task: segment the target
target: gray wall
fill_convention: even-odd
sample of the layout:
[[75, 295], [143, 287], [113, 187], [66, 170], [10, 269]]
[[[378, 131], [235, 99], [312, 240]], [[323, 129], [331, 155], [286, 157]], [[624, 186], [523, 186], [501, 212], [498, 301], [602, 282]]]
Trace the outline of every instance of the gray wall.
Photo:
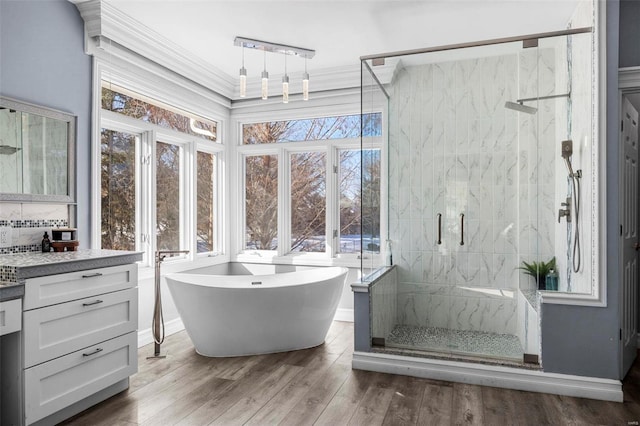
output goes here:
[[607, 270], [607, 307], [586, 307], [544, 304], [542, 314], [542, 359], [544, 371], [615, 379], [620, 379], [619, 302], [620, 280], [618, 261], [620, 257], [618, 245], [619, 241], [618, 174], [618, 121], [619, 117], [618, 104], [618, 46], [619, 0], [606, 1], [607, 29], [607, 93], [606, 97], [607, 111], [606, 176], [607, 242], [606, 246]]
[[640, 1], [636, 0], [620, 0], [620, 26], [619, 67], [627, 67], [640, 66]]
[[77, 224], [81, 247], [88, 247], [90, 242], [90, 151], [91, 107], [91, 58], [84, 53], [84, 23], [76, 7], [66, 0], [0, 0], [0, 94], [5, 96], [67, 112], [77, 116], [77, 193], [78, 211]]

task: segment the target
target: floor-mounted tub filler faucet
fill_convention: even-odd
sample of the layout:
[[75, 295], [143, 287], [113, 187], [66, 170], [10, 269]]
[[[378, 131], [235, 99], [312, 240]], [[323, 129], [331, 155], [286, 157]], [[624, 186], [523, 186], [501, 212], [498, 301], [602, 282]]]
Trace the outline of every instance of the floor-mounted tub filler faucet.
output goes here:
[[160, 347], [164, 340], [165, 336], [165, 331], [164, 320], [162, 311], [161, 290], [160, 284], [161, 280], [160, 269], [160, 264], [167, 256], [177, 254], [188, 254], [189, 250], [160, 250], [155, 252], [155, 285], [154, 306], [154, 310], [152, 322], [152, 332], [154, 340], [154, 355], [147, 357], [147, 359], [158, 358], [165, 358], [167, 355], [161, 355], [160, 351]]

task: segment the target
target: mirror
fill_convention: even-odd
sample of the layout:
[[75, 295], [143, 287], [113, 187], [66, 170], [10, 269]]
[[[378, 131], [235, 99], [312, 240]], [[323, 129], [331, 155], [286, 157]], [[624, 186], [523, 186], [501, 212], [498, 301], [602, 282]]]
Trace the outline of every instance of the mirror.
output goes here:
[[54, 202], [75, 203], [75, 164], [74, 160], [76, 120], [75, 116], [48, 108], [28, 104], [0, 96], [0, 201], [39, 202]]

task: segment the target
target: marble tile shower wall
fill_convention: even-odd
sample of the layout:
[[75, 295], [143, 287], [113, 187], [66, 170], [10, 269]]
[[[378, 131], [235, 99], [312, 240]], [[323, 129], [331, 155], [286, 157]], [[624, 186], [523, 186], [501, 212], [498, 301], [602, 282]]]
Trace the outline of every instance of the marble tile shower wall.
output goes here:
[[[518, 265], [523, 261], [549, 261], [555, 254], [555, 236], [557, 213], [560, 204], [556, 202], [556, 165], [560, 156], [560, 146], [557, 136], [557, 126], [564, 126], [556, 116], [558, 103], [566, 105], [566, 99], [559, 100], [545, 100], [529, 103], [538, 108], [537, 114], [518, 114], [519, 142], [519, 210], [518, 214], [519, 226], [519, 248]], [[566, 93], [566, 87], [557, 87], [556, 71], [557, 67], [556, 48], [523, 50], [518, 56], [519, 67], [518, 98], [531, 98]], [[518, 279], [520, 288], [524, 290], [535, 290], [538, 286], [530, 276], [520, 273]]]
[[[504, 102], [524, 97], [521, 91], [529, 87], [518, 84], [517, 75], [537, 77], [539, 61], [515, 54], [503, 56], [408, 67], [398, 73], [391, 92], [389, 137], [389, 230], [398, 271], [398, 322], [402, 324], [515, 334], [517, 325], [517, 303], [515, 295], [519, 286], [518, 264], [526, 256], [539, 253], [540, 236], [552, 231], [552, 224], [543, 229], [536, 218], [539, 199], [553, 198], [553, 185], [540, 189], [538, 172], [544, 163], [543, 175], [553, 174], [552, 158], [540, 157], [536, 141], [538, 130], [549, 132], [534, 116], [518, 119], [518, 113], [504, 108]], [[441, 244], [438, 244], [438, 214], [442, 215]], [[546, 111], [547, 120], [553, 120], [553, 111]], [[460, 214], [464, 214], [464, 236], [462, 231]]]
[[12, 228], [12, 239], [11, 246], [7, 248], [0, 248], [0, 254], [9, 254], [40, 251], [42, 238], [45, 231], [51, 236], [50, 228], [59, 227], [65, 227], [69, 226], [68, 205], [25, 203], [21, 204], [13, 203], [0, 203], [0, 226], [8, 226]]

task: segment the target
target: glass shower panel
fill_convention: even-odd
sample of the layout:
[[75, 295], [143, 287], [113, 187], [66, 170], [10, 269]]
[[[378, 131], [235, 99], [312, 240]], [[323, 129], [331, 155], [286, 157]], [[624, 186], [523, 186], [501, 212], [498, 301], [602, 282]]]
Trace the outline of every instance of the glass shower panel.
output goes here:
[[387, 170], [382, 161], [382, 156], [381, 152], [385, 150], [387, 126], [385, 119], [388, 106], [388, 96], [384, 89], [377, 79], [369, 63], [364, 60], [361, 64], [361, 129], [360, 172], [359, 198], [361, 206], [361, 219], [359, 248], [361, 264], [361, 273], [364, 278], [385, 265], [385, 256], [388, 262], [392, 255], [386, 242], [386, 226], [384, 210], [387, 206], [383, 194], [387, 194], [383, 184], [383, 173]]
[[[378, 73], [389, 96], [388, 142], [381, 156], [386, 160], [387, 206], [379, 206], [388, 216], [388, 237], [396, 266], [393, 285], [380, 285], [388, 291], [372, 291], [372, 334], [380, 344], [397, 351], [410, 350], [425, 354], [434, 353], [536, 363], [539, 359], [539, 290], [557, 290], [590, 292], [590, 263], [583, 260], [591, 258], [590, 214], [583, 206], [591, 206], [593, 111], [592, 33], [585, 28], [574, 34], [400, 56], [395, 73]], [[395, 307], [392, 326], [376, 317], [380, 307], [390, 300]], [[378, 69], [363, 65], [363, 76], [376, 80], [368, 71]], [[582, 235], [581, 246], [576, 247], [576, 234]], [[578, 254], [583, 262], [575, 272]], [[523, 269], [533, 264], [533, 275]]]
[[[547, 283], [545, 277], [538, 277], [538, 288], [544, 290], [591, 294], [592, 290], [591, 272], [592, 243], [591, 226], [592, 186], [594, 170], [593, 149], [593, 90], [592, 33], [584, 33], [543, 39], [539, 41], [538, 52], [539, 99], [536, 104], [538, 121], [537, 155], [538, 163], [537, 197], [530, 199], [532, 209], [537, 211], [537, 233], [532, 236], [537, 245], [538, 262], [554, 263], [556, 277]], [[531, 279], [528, 284], [530, 289], [534, 284]]]
[[[505, 102], [518, 99], [518, 64], [521, 42], [402, 57], [404, 67], [397, 72], [390, 86], [389, 163], [389, 234], [398, 270], [397, 297], [397, 325], [387, 339], [386, 345], [421, 350], [522, 360], [523, 351], [517, 335], [518, 245], [518, 112], [505, 108]], [[536, 78], [528, 80], [535, 88]]]

